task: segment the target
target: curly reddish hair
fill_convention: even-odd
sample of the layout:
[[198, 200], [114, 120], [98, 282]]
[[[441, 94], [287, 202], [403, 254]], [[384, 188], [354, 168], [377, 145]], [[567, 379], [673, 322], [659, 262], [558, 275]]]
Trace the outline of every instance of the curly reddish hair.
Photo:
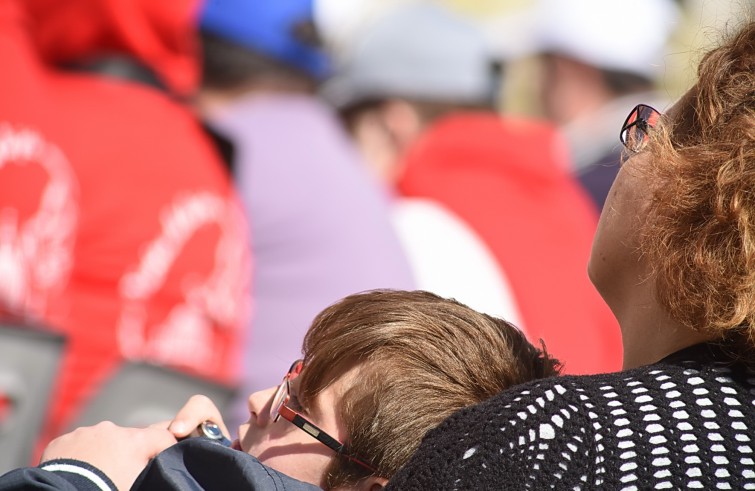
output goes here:
[[665, 116], [651, 136], [648, 150], [652, 156], [649, 160], [649, 175], [653, 176], [656, 184], [642, 233], [640, 249], [653, 264], [657, 299], [673, 318], [687, 327], [711, 334], [720, 339], [745, 336], [751, 348], [755, 346], [755, 22], [750, 21], [737, 33], [704, 56], [699, 65], [697, 83], [676, 105], [673, 113]]

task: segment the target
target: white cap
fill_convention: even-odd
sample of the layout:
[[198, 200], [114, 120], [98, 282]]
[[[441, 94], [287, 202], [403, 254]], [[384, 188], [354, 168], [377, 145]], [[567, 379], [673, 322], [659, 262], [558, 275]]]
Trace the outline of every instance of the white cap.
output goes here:
[[652, 78], [663, 70], [665, 49], [670, 36], [676, 27], [679, 19], [679, 10], [673, 0], [541, 0], [539, 7], [540, 21], [536, 30], [536, 41], [539, 51], [559, 53], [601, 68], [628, 72]]
[[400, 97], [473, 104], [489, 102], [494, 92], [495, 81], [491, 67], [490, 48], [483, 32], [464, 19], [436, 5], [420, 3], [400, 7], [383, 16], [354, 39], [350, 52], [344, 54], [342, 66], [336, 69], [336, 74], [323, 88], [323, 95], [338, 108], [371, 98]]
[[376, 19], [398, 6], [418, 1], [416, 0], [314, 0], [314, 16], [318, 31], [332, 57], [337, 59], [343, 55], [344, 51], [348, 51], [353, 42], [367, 26]]

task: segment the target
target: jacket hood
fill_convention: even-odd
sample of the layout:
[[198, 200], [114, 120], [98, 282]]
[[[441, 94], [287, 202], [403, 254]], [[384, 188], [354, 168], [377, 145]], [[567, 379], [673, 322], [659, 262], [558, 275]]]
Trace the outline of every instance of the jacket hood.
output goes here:
[[196, 35], [196, 24], [201, 0], [23, 0], [29, 20], [31, 37], [43, 59], [49, 63], [85, 63], [109, 55], [126, 55], [134, 58], [151, 69], [164, 85], [177, 95], [188, 95], [197, 88], [199, 77], [199, 50]]

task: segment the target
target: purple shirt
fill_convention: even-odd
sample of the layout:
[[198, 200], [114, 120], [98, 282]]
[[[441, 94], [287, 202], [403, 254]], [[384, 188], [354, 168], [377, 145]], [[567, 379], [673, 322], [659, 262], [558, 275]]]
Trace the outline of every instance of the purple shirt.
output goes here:
[[[388, 197], [369, 174], [340, 124], [327, 106], [314, 97], [294, 95], [247, 96], [211, 119], [211, 124], [236, 143], [237, 180], [251, 223], [254, 269], [252, 331], [245, 350], [245, 380], [242, 389], [243, 399], [251, 392], [278, 384], [292, 361], [301, 356], [301, 342], [314, 316], [330, 304], [349, 294], [375, 288], [413, 289], [414, 284], [407, 260], [390, 222]], [[245, 401], [234, 416], [249, 417]]]

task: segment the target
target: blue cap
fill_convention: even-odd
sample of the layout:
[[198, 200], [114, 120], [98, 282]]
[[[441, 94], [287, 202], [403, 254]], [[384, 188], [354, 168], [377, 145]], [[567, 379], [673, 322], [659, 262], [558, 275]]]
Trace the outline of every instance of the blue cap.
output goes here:
[[313, 0], [205, 0], [200, 16], [200, 28], [225, 39], [299, 69], [318, 79], [324, 78], [329, 73], [329, 61], [325, 53], [317, 47], [309, 45], [296, 38], [294, 33], [296, 25], [303, 22], [313, 22]]

